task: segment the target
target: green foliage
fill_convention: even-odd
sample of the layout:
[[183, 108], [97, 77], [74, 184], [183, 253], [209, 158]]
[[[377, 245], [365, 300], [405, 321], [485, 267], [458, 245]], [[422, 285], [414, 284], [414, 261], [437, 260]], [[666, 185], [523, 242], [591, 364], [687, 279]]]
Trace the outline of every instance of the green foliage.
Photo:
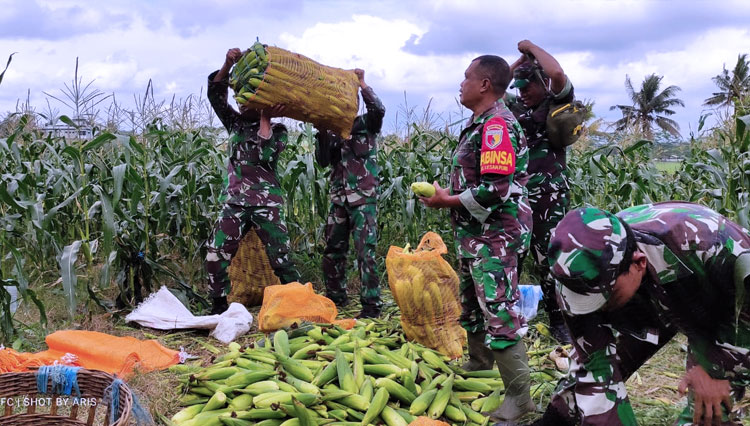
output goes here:
[[[82, 308], [93, 303], [109, 308], [130, 306], [146, 292], [156, 290], [153, 281], [168, 283], [179, 296], [199, 310], [207, 305], [204, 269], [205, 248], [220, 208], [226, 161], [224, 146], [226, 135], [213, 129], [179, 130], [155, 120], [136, 136], [97, 131], [91, 140], [73, 140], [41, 134], [26, 124], [35, 117], [20, 114], [14, 131], [0, 141], [0, 276], [5, 286], [17, 286], [23, 299], [37, 306], [42, 325], [46, 318], [45, 307], [34, 292], [41, 285], [53, 285], [55, 293], [64, 297], [69, 318], [86, 311]], [[718, 129], [691, 142], [689, 154], [674, 170], [666, 170], [653, 160], [657, 154], [653, 142], [642, 140], [630, 144], [630, 135], [613, 134], [605, 146], [570, 151], [569, 161], [572, 207], [589, 204], [615, 211], [637, 204], [677, 199], [704, 203], [748, 227], [750, 175], [750, 117], [739, 117], [732, 128]], [[449, 126], [439, 132], [434, 126], [410, 124], [408, 138], [390, 135], [381, 139], [377, 160], [380, 171], [379, 236], [377, 255], [381, 267], [389, 245], [416, 244], [426, 231], [440, 232], [450, 248], [454, 242], [448, 211], [424, 208], [409, 188], [414, 181], [438, 181], [443, 187], [448, 185], [451, 157], [459, 136]], [[324, 246], [324, 232], [329, 207], [328, 182], [329, 172], [314, 161], [314, 130], [306, 124], [293, 133], [279, 164], [279, 178], [287, 200], [287, 218], [295, 261], [305, 280], [320, 282], [320, 267]], [[17, 325], [10, 312], [10, 295], [0, 286], [0, 331], [4, 343], [14, 342]], [[712, 149], [703, 148], [710, 138]], [[448, 260], [456, 260], [451, 250]]]
[[636, 92], [628, 75], [626, 78], [625, 85], [628, 96], [632, 102], [632, 105], [619, 105], [611, 106], [610, 110], [619, 109], [623, 117], [615, 123], [617, 131], [632, 130], [649, 139], [653, 137], [653, 127], [655, 126], [672, 134], [679, 135], [679, 123], [667, 117], [675, 115], [674, 106], [684, 106], [684, 102], [675, 96], [681, 89], [677, 86], [669, 86], [660, 91], [660, 87], [663, 76], [651, 74], [645, 77], [640, 90]]
[[712, 78], [719, 91], [714, 93], [704, 101], [704, 105], [715, 106], [734, 106], [736, 102], [740, 102], [746, 99], [750, 94], [750, 61], [747, 54], [739, 54], [736, 64], [731, 73], [727, 70], [724, 64], [722, 73]]
[[[111, 302], [101, 296], [115, 282], [120, 288], [119, 306], [131, 305], [142, 289], [149, 290], [153, 270], [172, 279], [184, 295], [199, 303], [206, 303], [198, 286], [202, 273], [203, 247], [216, 214], [225, 158], [216, 142], [218, 138], [213, 130], [171, 131], [155, 122], [138, 138], [104, 132], [89, 140], [68, 140], [27, 131], [24, 125], [27, 118], [23, 116], [16, 132], [0, 142], [0, 246], [2, 279], [17, 282], [23, 298], [36, 297], [27, 291], [28, 283], [47, 282], [50, 271], [58, 270], [69, 314], [72, 318], [82, 304], [79, 300], [110, 306]], [[3, 342], [12, 339], [12, 329], [3, 326]], [[9, 324], [10, 312], [3, 308], [3, 325]], [[40, 312], [44, 316], [44, 307], [40, 304]]]

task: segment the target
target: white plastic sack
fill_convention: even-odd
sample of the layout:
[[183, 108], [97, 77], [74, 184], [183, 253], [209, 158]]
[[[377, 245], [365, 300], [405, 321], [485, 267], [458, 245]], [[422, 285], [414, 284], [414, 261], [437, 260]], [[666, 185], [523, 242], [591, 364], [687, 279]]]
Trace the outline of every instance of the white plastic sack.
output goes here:
[[158, 292], [152, 294], [132, 312], [126, 316], [126, 321], [131, 321], [147, 327], [164, 330], [192, 328], [205, 329], [213, 329], [210, 335], [226, 344], [231, 342], [239, 336], [248, 332], [253, 320], [252, 314], [248, 312], [244, 305], [237, 303], [231, 303], [227, 311], [219, 315], [195, 316], [163, 285]]
[[15, 313], [22, 299], [19, 295], [18, 288], [15, 286], [4, 286], [5, 290], [9, 293], [11, 298], [10, 305], [11, 314]]
[[539, 302], [542, 298], [542, 293], [541, 286], [537, 285], [520, 285], [518, 286], [520, 293], [520, 298], [517, 304], [522, 314], [528, 322], [537, 315], [538, 305]]

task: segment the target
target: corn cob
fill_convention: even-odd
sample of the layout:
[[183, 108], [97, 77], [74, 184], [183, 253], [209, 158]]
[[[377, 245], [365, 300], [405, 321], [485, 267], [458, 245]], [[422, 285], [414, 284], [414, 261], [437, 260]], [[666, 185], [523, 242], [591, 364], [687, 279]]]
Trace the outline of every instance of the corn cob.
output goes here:
[[444, 414], [447, 418], [455, 422], [462, 423], [466, 422], [467, 418], [466, 414], [458, 407], [449, 404], [445, 407]]
[[368, 424], [379, 415], [385, 406], [388, 401], [389, 397], [388, 391], [384, 388], [380, 388], [375, 394], [362, 420], [362, 425], [365, 426]]
[[171, 418], [172, 422], [177, 423], [181, 423], [191, 419], [201, 412], [205, 405], [206, 404], [197, 404], [183, 409], [177, 413]]
[[415, 416], [418, 416], [425, 412], [429, 407], [432, 401], [435, 397], [439, 389], [431, 389], [424, 392], [416, 398], [411, 404], [409, 408], [409, 413]]
[[390, 407], [386, 405], [383, 409], [380, 414], [381, 417], [385, 422], [387, 426], [408, 426], [408, 424], [405, 420], [397, 411]]
[[416, 398], [416, 396], [402, 385], [390, 379], [386, 378], [380, 378], [375, 381], [375, 386], [379, 388], [383, 387], [387, 389], [389, 393], [401, 401], [407, 404], [411, 404]]
[[357, 393], [359, 389], [355, 382], [354, 376], [349, 364], [344, 357], [338, 348], [336, 351], [336, 359], [338, 379], [341, 389], [351, 393]]
[[227, 401], [226, 394], [221, 391], [217, 391], [209, 400], [205, 405], [201, 411], [202, 412], [211, 411], [219, 409], [225, 406]]
[[451, 374], [443, 383], [441, 388], [438, 392], [428, 408], [427, 413], [430, 418], [436, 419], [442, 415], [449, 401], [451, 396], [454, 378], [454, 375]]

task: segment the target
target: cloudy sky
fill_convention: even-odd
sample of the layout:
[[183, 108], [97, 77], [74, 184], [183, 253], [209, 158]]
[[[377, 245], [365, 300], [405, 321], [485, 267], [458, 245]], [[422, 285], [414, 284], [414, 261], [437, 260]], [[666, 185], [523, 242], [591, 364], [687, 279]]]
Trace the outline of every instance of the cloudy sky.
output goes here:
[[[702, 102], [716, 89], [710, 78], [720, 73], [724, 64], [731, 70], [739, 53], [750, 53], [750, 0], [672, 1], [582, 0], [578, 1], [378, 0], [365, 1], [241, 0], [188, 1], [172, 0], [0, 0], [0, 61], [4, 67], [7, 56], [17, 51], [0, 87], [0, 116], [15, 109], [16, 103], [30, 94], [31, 103], [40, 111], [46, 106], [44, 92], [60, 95], [60, 89], [72, 80], [76, 56], [80, 60], [79, 72], [85, 82], [94, 80], [93, 88], [116, 95], [118, 100], [127, 104], [144, 91], [149, 79], [153, 80], [156, 99], [182, 98], [205, 91], [206, 76], [221, 65], [228, 47], [248, 47], [258, 36], [262, 42], [295, 51], [330, 66], [365, 69], [368, 83], [375, 88], [387, 107], [386, 131], [399, 127], [406, 105], [421, 113], [427, 105], [447, 121], [458, 114], [457, 92], [464, 71], [471, 59], [481, 54], [498, 54], [511, 62], [518, 57], [517, 42], [527, 38], [556, 56], [575, 86], [579, 98], [595, 100], [595, 113], [608, 120], [619, 118], [608, 106], [629, 102], [623, 85], [627, 73], [638, 87], [644, 76], [654, 73], [664, 76], [663, 84], [681, 86], [680, 96], [687, 104], [673, 117], [680, 123], [683, 135], [688, 135], [704, 109]], [[71, 113], [63, 106], [55, 103], [61, 113]]]

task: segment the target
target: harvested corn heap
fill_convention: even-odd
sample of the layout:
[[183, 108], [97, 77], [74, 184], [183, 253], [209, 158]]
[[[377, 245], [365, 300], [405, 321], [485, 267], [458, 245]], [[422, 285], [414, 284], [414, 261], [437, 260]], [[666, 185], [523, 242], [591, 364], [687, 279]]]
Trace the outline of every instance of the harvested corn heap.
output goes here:
[[311, 123], [320, 128], [330, 130], [344, 138], [348, 138], [359, 107], [358, 89], [360, 84], [354, 71], [324, 66], [309, 58], [280, 48], [267, 46], [257, 42], [246, 51], [230, 72], [230, 84], [235, 92], [235, 99], [238, 103], [254, 109], [260, 109], [279, 104], [287, 105], [285, 115], [291, 118]]
[[[366, 320], [358, 322], [352, 330], [345, 330], [338, 326], [306, 323], [288, 332], [282, 329], [262, 341], [243, 349], [237, 344], [230, 344], [228, 352], [216, 358], [214, 365], [204, 368], [181, 365], [172, 367], [170, 371], [182, 373], [184, 395], [180, 403], [188, 406], [172, 417], [173, 424], [185, 426], [244, 426], [253, 424], [266, 426], [371, 425], [405, 426], [419, 416], [445, 420], [451, 424], [481, 426], [488, 424], [489, 418], [481, 413], [497, 409], [504, 399], [504, 386], [497, 369], [466, 372], [436, 351], [406, 340], [395, 322]], [[531, 373], [535, 385], [531, 390], [535, 400], [550, 390], [562, 375], [553, 368], [543, 367]], [[543, 363], [547, 354], [541, 353], [531, 358], [535, 365]]]

